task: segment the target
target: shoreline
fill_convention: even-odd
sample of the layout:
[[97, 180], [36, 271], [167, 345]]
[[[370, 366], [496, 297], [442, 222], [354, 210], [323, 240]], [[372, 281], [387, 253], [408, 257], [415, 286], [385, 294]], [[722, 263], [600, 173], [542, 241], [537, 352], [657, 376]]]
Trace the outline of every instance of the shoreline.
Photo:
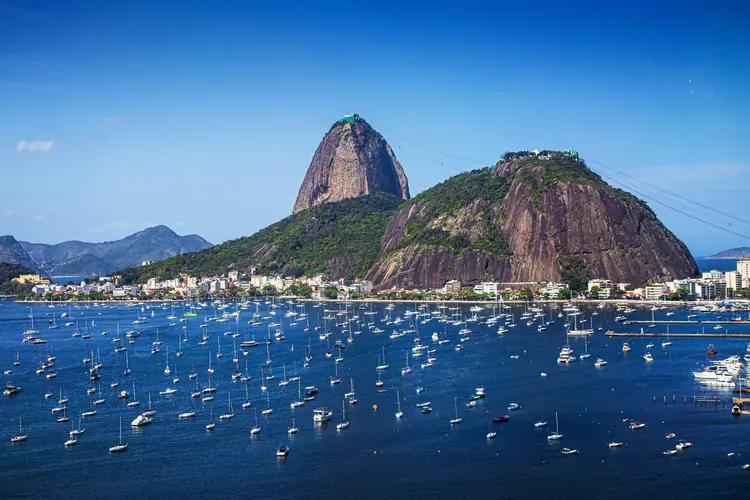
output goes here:
[[[284, 300], [295, 300], [300, 302], [329, 303], [349, 302], [354, 303], [403, 303], [428, 304], [432, 303], [445, 304], [524, 304], [528, 303], [551, 304], [609, 304], [613, 305], [624, 304], [635, 306], [642, 305], [651, 305], [683, 307], [693, 305], [707, 305], [718, 304], [725, 301], [675, 301], [608, 299], [576, 299], [564, 300], [542, 299], [533, 301], [516, 299], [502, 300], [461, 300], [457, 299], [443, 300], [423, 299], [419, 300], [411, 299], [389, 299], [371, 298], [345, 299], [320, 299], [304, 298], [283, 295], [274, 297]], [[186, 299], [130, 299], [114, 300], [110, 299], [98, 300], [72, 300], [56, 301], [34, 300], [16, 300], [11, 296], [0, 296], [0, 300], [11, 300], [17, 303], [26, 304], [43, 304], [54, 305], [77, 304], [126, 304], [149, 303], [181, 303], [190, 302]], [[747, 299], [733, 299], [742, 302]]]

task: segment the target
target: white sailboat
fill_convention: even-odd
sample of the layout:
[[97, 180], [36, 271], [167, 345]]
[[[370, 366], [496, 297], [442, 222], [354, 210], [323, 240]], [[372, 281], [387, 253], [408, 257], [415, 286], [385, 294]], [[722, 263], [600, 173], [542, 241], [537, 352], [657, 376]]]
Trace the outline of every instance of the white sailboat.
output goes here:
[[454, 397], [455, 417], [455, 418], [450, 420], [450, 424], [454, 425], [457, 424], [461, 423], [462, 419], [458, 414], [457, 405], [457, 397]]
[[245, 409], [250, 407], [251, 406], [251, 402], [249, 398], [249, 392], [248, 383], [246, 380], [245, 385], [246, 401], [242, 403], [242, 408]]
[[346, 399], [342, 400], [342, 420], [336, 427], [338, 431], [348, 428], [350, 424], [346, 417]]
[[668, 347], [672, 345], [672, 343], [669, 339], [669, 326], [667, 323], [667, 340], [664, 342], [662, 342], [662, 347], [664, 348]]
[[210, 420], [206, 425], [206, 430], [211, 430], [215, 428], [216, 424], [213, 417], [213, 409], [211, 405], [210, 412]]
[[164, 370], [164, 374], [168, 376], [169, 375], [171, 374], [171, 370], [169, 366], [169, 348], [167, 345], [166, 355], [165, 360], [166, 358], [166, 366]]
[[136, 407], [140, 405], [140, 401], [137, 401], [136, 395], [134, 381], [132, 385], [133, 389], [133, 398], [127, 403], [127, 407]]
[[258, 423], [257, 413], [256, 409], [255, 416], [255, 426], [251, 428], [250, 433], [252, 435], [256, 435], [260, 433], [261, 429], [261, 428]]
[[233, 418], [235, 414], [233, 408], [231, 398], [231, 391], [228, 395], [228, 412], [224, 414], [220, 415], [220, 420], [228, 420]]
[[563, 437], [563, 435], [559, 433], [558, 413], [556, 411], [556, 418], [555, 416], [556, 422], [556, 427], [555, 432], [548, 434], [547, 439], [549, 441], [561, 440]]
[[109, 452], [112, 453], [117, 453], [126, 451], [128, 447], [128, 443], [123, 443], [122, 436], [122, 417], [120, 417], [120, 425], [119, 444], [111, 447], [109, 448]]
[[10, 438], [11, 443], [19, 443], [27, 440], [28, 436], [28, 435], [24, 433], [23, 428], [21, 415], [19, 415], [19, 434], [15, 435]]
[[145, 411], [141, 414], [147, 417], [152, 417], [157, 414], [156, 413], [152, 406], [151, 394], [149, 391], [148, 396], [148, 410]]
[[395, 414], [396, 419], [401, 419], [404, 415], [403, 411], [401, 410], [400, 399], [400, 391], [397, 391], [397, 411]]

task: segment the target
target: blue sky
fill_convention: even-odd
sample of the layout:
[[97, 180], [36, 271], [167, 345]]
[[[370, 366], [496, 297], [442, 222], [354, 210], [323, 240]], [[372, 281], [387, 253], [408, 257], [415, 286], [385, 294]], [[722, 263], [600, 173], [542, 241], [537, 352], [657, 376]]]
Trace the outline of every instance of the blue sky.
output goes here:
[[[750, 225], [677, 199], [600, 166], [604, 165], [749, 221], [750, 165], [746, 149], [750, 128], [750, 32], [744, 24], [750, 10], [743, 2], [687, 2], [653, 7], [649, 1], [613, 6], [606, 2], [364, 2], [201, 2], [133, 1], [125, 2], [0, 0], [0, 175], [4, 188], [0, 203], [0, 233], [27, 240], [53, 243], [69, 239], [98, 241], [119, 238], [150, 225], [167, 224], [179, 233], [198, 233], [214, 243], [246, 235], [289, 214], [313, 152], [332, 122], [345, 113], [358, 112], [388, 139], [405, 168], [413, 195], [456, 173], [495, 162], [505, 150], [577, 148], [595, 170], [670, 205], [749, 237]], [[699, 256], [733, 246], [750, 245], [750, 239], [716, 230], [647, 199], [665, 223]]]

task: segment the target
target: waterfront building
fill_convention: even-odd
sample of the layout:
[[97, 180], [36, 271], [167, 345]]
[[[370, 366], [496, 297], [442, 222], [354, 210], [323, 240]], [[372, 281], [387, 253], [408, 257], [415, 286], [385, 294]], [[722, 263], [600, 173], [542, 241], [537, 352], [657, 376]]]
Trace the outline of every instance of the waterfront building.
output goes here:
[[460, 293], [461, 283], [457, 280], [448, 280], [444, 286], [443, 291], [444, 295], [455, 295]]
[[743, 258], [738, 260], [737, 261], [737, 271], [742, 277], [743, 287], [750, 287], [750, 258]]
[[724, 279], [726, 286], [727, 291], [735, 292], [743, 288], [743, 277], [739, 272], [735, 271], [731, 271], [724, 273]]

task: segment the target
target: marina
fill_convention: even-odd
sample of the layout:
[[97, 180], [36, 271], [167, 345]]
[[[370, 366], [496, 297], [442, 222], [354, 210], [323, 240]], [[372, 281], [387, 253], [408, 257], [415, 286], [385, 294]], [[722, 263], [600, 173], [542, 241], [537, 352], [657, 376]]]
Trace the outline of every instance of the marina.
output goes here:
[[[325, 496], [344, 474], [366, 485], [363, 475], [377, 473], [392, 496], [410, 496], [397, 479], [399, 468], [457, 468], [461, 473], [437, 483], [429, 474], [416, 480], [422, 493], [441, 496], [446, 489], [458, 491], [502, 467], [504, 474], [496, 480], [513, 496], [534, 496], [535, 478], [541, 475], [591, 496], [614, 490], [626, 480], [613, 479], [616, 472], [637, 471], [645, 486], [633, 486], [644, 494], [662, 491], [657, 478], [666, 471], [677, 474], [695, 462], [703, 464], [685, 484], [670, 486], [669, 494], [708, 491], [702, 481], [708, 477], [735, 477], [744, 462], [726, 459], [727, 453], [742, 454], [735, 436], [750, 420], [741, 413], [749, 400], [732, 395], [744, 382], [744, 370], [738, 370], [748, 345], [742, 325], [729, 325], [727, 334], [668, 333], [661, 324], [645, 333], [626, 333], [615, 307], [539, 305], [409, 303], [303, 302], [271, 298], [235, 302], [41, 305], [4, 302], [0, 312], [0, 366], [12, 371], [2, 377], [7, 393], [0, 408], [0, 422], [7, 441], [0, 448], [4, 464], [0, 477], [11, 495], [33, 498], [18, 479], [22, 471], [37, 466], [40, 452], [47, 458], [38, 473], [39, 481], [57, 482], [60, 495], [91, 495], [107, 487], [106, 477], [126, 468], [127, 497], [158, 492], [213, 497], [213, 484], [222, 483], [224, 495], [240, 495], [248, 481], [257, 494], [296, 498]], [[667, 431], [696, 445], [675, 451], [665, 462], [663, 440]], [[291, 491], [300, 473], [319, 477], [301, 494], [277, 495], [279, 488]], [[72, 326], [49, 329], [45, 323], [63, 309], [74, 319]], [[651, 347], [646, 338], [668, 335], [675, 340]], [[628, 318], [652, 317], [649, 308], [634, 308]], [[374, 498], [380, 494], [353, 486], [357, 498]], [[177, 479], [197, 466], [203, 473], [184, 482]], [[595, 466], [608, 480], [592, 480], [589, 471]], [[94, 464], [102, 474], [84, 476], [86, 464]], [[676, 318], [687, 316], [688, 308], [669, 308]], [[495, 496], [490, 486], [475, 493], [482, 498]], [[715, 356], [706, 354], [706, 338], [712, 339]], [[623, 350], [619, 338], [626, 337], [629, 353]], [[71, 427], [56, 421], [64, 415]], [[702, 313], [705, 321], [718, 313]], [[73, 334], [85, 330], [88, 339]]]

